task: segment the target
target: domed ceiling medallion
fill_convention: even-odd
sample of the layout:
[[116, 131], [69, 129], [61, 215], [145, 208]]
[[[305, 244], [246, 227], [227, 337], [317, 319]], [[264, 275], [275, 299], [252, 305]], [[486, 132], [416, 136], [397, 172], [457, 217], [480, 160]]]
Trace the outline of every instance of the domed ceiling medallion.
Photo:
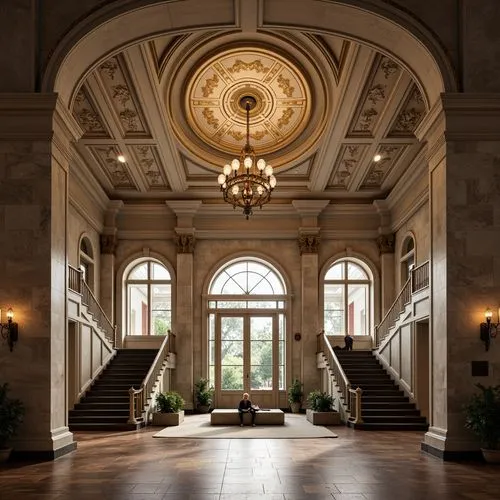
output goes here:
[[224, 51], [206, 61], [191, 77], [186, 88], [185, 109], [188, 123], [202, 141], [221, 152], [233, 154], [240, 152], [246, 138], [246, 114], [240, 103], [243, 97], [248, 96], [255, 100], [255, 105], [250, 112], [250, 124], [252, 145], [261, 154], [272, 153], [291, 144], [306, 128], [311, 114], [311, 92], [305, 76], [297, 66], [280, 55], [270, 50], [251, 47], [240, 47]]

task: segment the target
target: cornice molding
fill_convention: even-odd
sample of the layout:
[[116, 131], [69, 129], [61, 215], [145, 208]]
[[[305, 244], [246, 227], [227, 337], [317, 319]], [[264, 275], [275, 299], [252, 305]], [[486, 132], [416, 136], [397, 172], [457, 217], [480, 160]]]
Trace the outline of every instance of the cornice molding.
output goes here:
[[414, 198], [413, 202], [411, 205], [398, 220], [393, 220], [391, 224], [391, 230], [394, 232], [398, 231], [402, 226], [416, 214], [421, 207], [428, 203], [429, 199], [429, 187], [427, 186], [418, 196]]
[[78, 185], [92, 201], [96, 203], [103, 212], [108, 208], [110, 202], [109, 198], [91, 173], [82, 156], [73, 148], [71, 174], [75, 176]]

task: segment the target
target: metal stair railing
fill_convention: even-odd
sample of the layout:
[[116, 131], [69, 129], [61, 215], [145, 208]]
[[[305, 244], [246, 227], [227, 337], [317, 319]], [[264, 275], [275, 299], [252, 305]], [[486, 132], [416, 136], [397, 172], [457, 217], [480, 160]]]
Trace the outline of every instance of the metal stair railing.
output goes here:
[[116, 345], [116, 326], [112, 324], [88, 285], [83, 278], [83, 272], [69, 265], [68, 288], [73, 291], [81, 295], [82, 299], [82, 303], [86, 306], [99, 326], [103, 331], [107, 340], [110, 342], [113, 347]]
[[338, 359], [335, 355], [332, 347], [323, 329], [317, 336], [317, 353], [322, 352], [325, 357], [331, 373], [335, 378], [336, 383], [349, 415], [349, 420], [355, 423], [362, 423], [362, 414], [361, 405], [362, 391], [360, 388], [352, 389], [349, 381], [342, 368]]
[[412, 294], [420, 291], [429, 286], [429, 273], [430, 263], [427, 261], [422, 264], [411, 271], [410, 276], [403, 286], [400, 292], [380, 323], [375, 328], [375, 344], [378, 348], [389, 332], [390, 328], [394, 327], [400, 315], [405, 309], [412, 299]]
[[129, 418], [128, 423], [132, 424], [136, 424], [143, 421], [143, 413], [159, 376], [164, 366], [165, 361], [170, 353], [175, 353], [175, 334], [169, 330], [167, 335], [162, 343], [154, 360], [147, 374], [143, 380], [139, 389], [132, 387], [129, 390]]

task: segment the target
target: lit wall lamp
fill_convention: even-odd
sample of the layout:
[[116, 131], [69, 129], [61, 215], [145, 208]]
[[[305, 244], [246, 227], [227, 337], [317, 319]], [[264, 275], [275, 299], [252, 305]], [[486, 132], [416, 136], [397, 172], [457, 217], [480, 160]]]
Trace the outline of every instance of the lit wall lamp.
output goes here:
[[484, 314], [486, 321], [480, 324], [480, 338], [485, 344], [486, 351], [488, 351], [490, 346], [491, 339], [497, 336], [499, 325], [500, 327], [500, 308], [497, 314], [497, 323], [492, 323], [491, 319], [493, 314], [490, 308], [487, 308]]
[[18, 323], [14, 322], [13, 323], [14, 313], [11, 307], [7, 311], [7, 322], [5, 323], [2, 322], [2, 312], [0, 309], [0, 330], [2, 338], [7, 341], [10, 351], [13, 351], [13, 346], [18, 340]]

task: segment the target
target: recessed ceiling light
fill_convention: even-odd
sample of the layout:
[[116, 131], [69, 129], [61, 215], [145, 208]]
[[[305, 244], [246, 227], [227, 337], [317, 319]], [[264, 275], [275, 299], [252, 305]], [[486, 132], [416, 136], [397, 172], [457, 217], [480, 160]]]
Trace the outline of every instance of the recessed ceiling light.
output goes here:
[[376, 154], [373, 158], [374, 163], [375, 162], [379, 162], [381, 160], [381, 156], [380, 154]]
[[126, 161], [126, 159], [124, 155], [118, 155], [117, 158], [118, 161], [122, 163], [125, 163]]

